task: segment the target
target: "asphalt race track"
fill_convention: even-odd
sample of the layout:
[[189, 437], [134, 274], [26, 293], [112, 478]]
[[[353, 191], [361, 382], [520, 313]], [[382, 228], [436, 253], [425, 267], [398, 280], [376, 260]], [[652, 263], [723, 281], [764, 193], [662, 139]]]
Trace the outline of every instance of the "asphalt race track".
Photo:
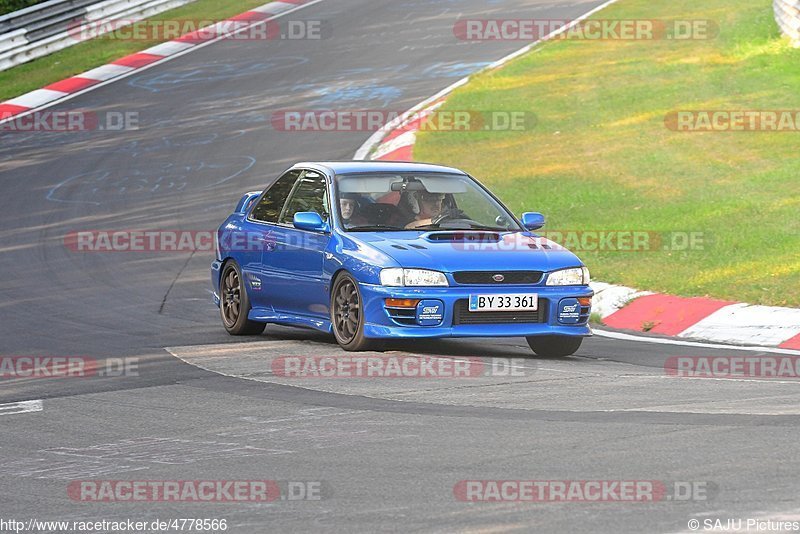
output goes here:
[[[270, 326], [262, 337], [232, 338], [224, 332], [210, 295], [209, 268], [213, 253], [78, 253], [65, 246], [64, 237], [75, 230], [150, 229], [214, 230], [246, 190], [262, 189], [284, 169], [300, 160], [350, 159], [370, 132], [280, 132], [269, 125], [272, 111], [294, 109], [406, 109], [471, 72], [521, 47], [523, 43], [459, 41], [451, 30], [458, 17], [572, 19], [599, 5], [600, 1], [488, 0], [325, 0], [290, 15], [295, 19], [325, 21], [325, 40], [222, 41], [82, 95], [53, 109], [138, 112], [140, 130], [0, 134], [0, 265], [0, 353], [4, 355], [84, 356], [103, 361], [135, 361], [139, 372], [119, 377], [0, 379], [0, 404], [41, 400], [41, 410], [0, 415], [0, 517], [66, 520], [208, 518], [227, 519], [229, 532], [392, 531], [684, 532], [691, 518], [794, 518], [800, 477], [800, 383], [787, 381], [681, 379], [667, 376], [663, 366], [670, 356], [747, 355], [745, 351], [598, 338], [588, 339], [574, 358], [536, 360], [522, 339], [432, 342], [390, 345], [390, 353], [482, 358], [509, 371], [472, 379], [297, 379], [273, 373], [277, 357], [342, 354], [331, 339], [318, 333]], [[264, 503], [76, 502], [67, 495], [69, 481], [84, 480], [267, 480], [319, 482], [321, 499]], [[688, 482], [707, 488], [704, 499], [645, 502], [460, 502], [453, 489], [462, 480], [594, 480]]]

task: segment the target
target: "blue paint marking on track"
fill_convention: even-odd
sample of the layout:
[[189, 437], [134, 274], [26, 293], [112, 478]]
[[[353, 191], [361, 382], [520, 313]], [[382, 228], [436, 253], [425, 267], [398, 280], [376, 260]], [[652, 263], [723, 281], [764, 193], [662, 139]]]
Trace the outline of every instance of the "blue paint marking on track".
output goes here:
[[491, 62], [471, 62], [465, 63], [437, 63], [430, 66], [423, 70], [422, 75], [426, 77], [438, 78], [441, 77], [453, 77], [462, 78], [482, 69], [491, 64]]
[[346, 82], [325, 85], [305, 84], [298, 84], [293, 87], [293, 91], [299, 93], [306, 92], [310, 93], [312, 100], [311, 107], [318, 106], [322, 107], [327, 106], [357, 104], [361, 107], [371, 102], [382, 107], [387, 107], [392, 102], [400, 98], [403, 92], [399, 87], [388, 85], [381, 85], [371, 81], [360, 83], [350, 81]]
[[181, 134], [173, 136], [164, 136], [157, 139], [139, 140], [133, 140], [114, 147], [97, 147], [89, 148], [88, 151], [95, 153], [121, 155], [125, 154], [135, 158], [145, 154], [152, 154], [161, 152], [168, 153], [181, 148], [207, 145], [224, 140], [231, 140], [242, 136], [246, 132], [239, 130], [228, 133], [223, 136], [215, 132], [210, 132], [198, 134]]
[[129, 86], [144, 89], [151, 92], [156, 93], [184, 88], [185, 86], [204, 82], [233, 79], [250, 75], [254, 73], [270, 71], [296, 67], [308, 62], [309, 58], [296, 56], [288, 56], [284, 57], [274, 57], [264, 61], [244, 63], [213, 63], [197, 68], [193, 68], [186, 70], [170, 70], [165, 72], [155, 73], [147, 72], [139, 76], [130, 78], [127, 82]]

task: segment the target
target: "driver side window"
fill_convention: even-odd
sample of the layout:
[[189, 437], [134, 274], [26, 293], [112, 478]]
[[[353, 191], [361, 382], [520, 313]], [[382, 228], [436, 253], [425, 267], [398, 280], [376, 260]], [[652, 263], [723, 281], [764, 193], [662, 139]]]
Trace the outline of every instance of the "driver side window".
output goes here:
[[291, 191], [298, 178], [302, 174], [303, 170], [291, 170], [282, 176], [267, 190], [251, 213], [252, 219], [259, 221], [273, 223], [277, 223], [281, 212]]
[[280, 221], [282, 223], [292, 225], [295, 213], [300, 212], [314, 212], [319, 213], [323, 220], [328, 220], [327, 184], [325, 176], [318, 172], [314, 171], [306, 171], [300, 179], [294, 189], [287, 203]]

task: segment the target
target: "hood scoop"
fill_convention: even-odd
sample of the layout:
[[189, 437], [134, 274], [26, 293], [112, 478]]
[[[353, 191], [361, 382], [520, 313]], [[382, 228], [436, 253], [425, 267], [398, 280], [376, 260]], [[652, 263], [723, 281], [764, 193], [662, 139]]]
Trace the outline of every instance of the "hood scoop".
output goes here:
[[444, 231], [440, 232], [432, 232], [421, 237], [432, 242], [498, 242], [501, 238], [499, 233], [494, 232], [472, 231]]

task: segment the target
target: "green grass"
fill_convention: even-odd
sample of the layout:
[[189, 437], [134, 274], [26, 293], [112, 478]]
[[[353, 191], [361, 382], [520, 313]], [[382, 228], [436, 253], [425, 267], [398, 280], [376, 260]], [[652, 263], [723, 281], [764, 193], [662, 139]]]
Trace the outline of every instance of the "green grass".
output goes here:
[[720, 26], [717, 38], [703, 41], [552, 41], [499, 70], [479, 75], [449, 98], [443, 110], [529, 110], [539, 117], [536, 127], [524, 132], [421, 132], [415, 151], [415, 159], [453, 164], [473, 173], [503, 198], [515, 212], [542, 211], [551, 230], [643, 230], [659, 232], [702, 232], [709, 243], [704, 250], [631, 252], [609, 251], [579, 252], [597, 280], [689, 296], [708, 296], [766, 304], [800, 306], [800, 132], [674, 132], [665, 127], [664, 116], [674, 110], [800, 110], [800, 49], [794, 49], [778, 34], [769, 0], [673, 0], [669, 2], [622, 0], [594, 17], [604, 19], [712, 19]]
[[[163, 40], [130, 40], [105, 38], [101, 36], [19, 66], [0, 72], [0, 101], [6, 100], [85, 71], [105, 64], [130, 54], [135, 53], [160, 43]], [[198, 0], [184, 6], [150, 17], [146, 20], [177, 20], [196, 21], [207, 20], [220, 21], [266, 3], [269, 0]]]

